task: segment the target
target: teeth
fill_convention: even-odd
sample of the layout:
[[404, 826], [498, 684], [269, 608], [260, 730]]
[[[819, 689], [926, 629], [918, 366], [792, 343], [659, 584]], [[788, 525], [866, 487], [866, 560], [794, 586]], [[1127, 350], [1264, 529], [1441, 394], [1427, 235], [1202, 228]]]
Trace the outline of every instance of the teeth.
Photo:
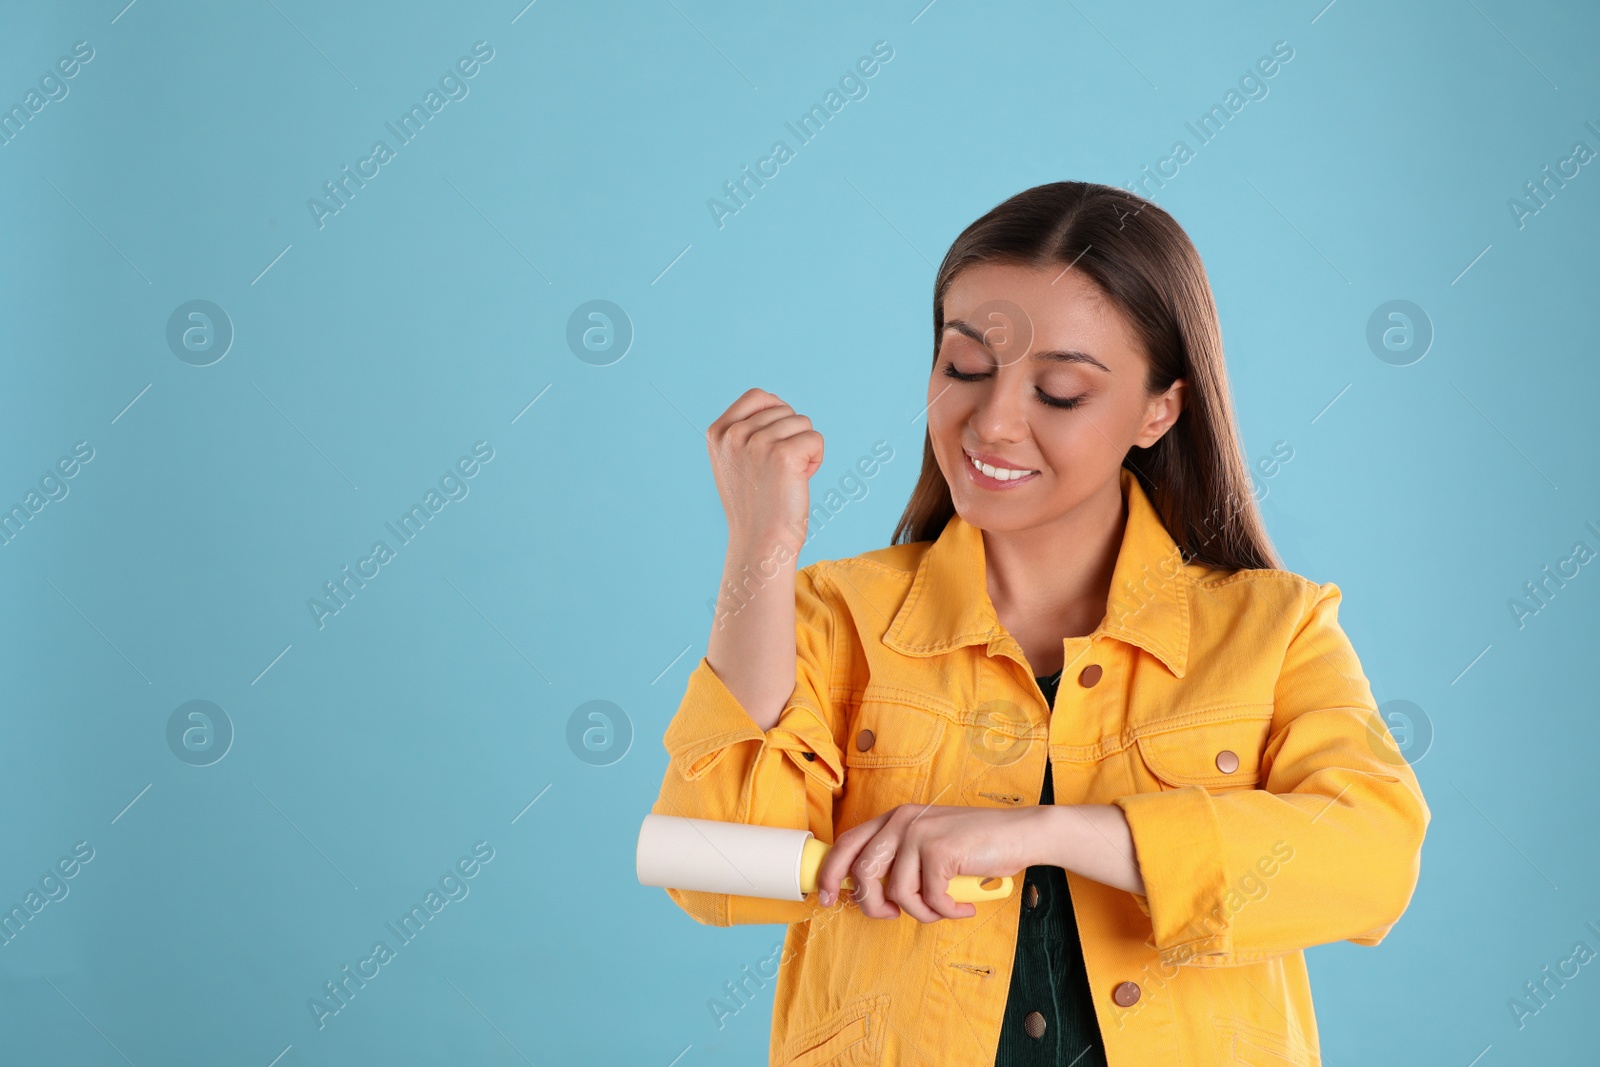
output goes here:
[[1034, 472], [1026, 470], [1017, 470], [995, 467], [978, 461], [969, 455], [969, 461], [984, 474], [990, 477], [1001, 481], [1018, 479]]

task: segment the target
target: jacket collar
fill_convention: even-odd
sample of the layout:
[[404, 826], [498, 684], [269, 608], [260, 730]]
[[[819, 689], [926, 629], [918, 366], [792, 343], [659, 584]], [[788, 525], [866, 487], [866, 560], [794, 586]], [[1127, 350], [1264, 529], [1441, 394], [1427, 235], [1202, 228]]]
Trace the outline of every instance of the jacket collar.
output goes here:
[[[1151, 653], [1181, 679], [1186, 669], [1189, 629], [1188, 599], [1181, 575], [1183, 557], [1133, 473], [1124, 466], [1119, 477], [1128, 520], [1114, 569], [1106, 616], [1094, 632], [1119, 638]], [[962, 646], [984, 642], [991, 656], [1010, 640], [1001, 626], [987, 591], [983, 532], [956, 514], [921, 558], [909, 593], [882, 639], [886, 646], [910, 656], [933, 656]]]

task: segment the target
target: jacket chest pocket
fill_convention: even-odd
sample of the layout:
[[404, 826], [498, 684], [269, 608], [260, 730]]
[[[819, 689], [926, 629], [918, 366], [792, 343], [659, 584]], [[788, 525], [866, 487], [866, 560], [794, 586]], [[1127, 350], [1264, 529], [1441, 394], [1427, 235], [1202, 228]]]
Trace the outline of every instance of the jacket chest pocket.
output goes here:
[[1138, 756], [1145, 769], [1162, 787], [1171, 788], [1198, 785], [1213, 793], [1258, 788], [1261, 780], [1262, 757], [1270, 732], [1272, 712], [1269, 706], [1243, 714], [1237, 714], [1165, 730], [1152, 729], [1140, 733], [1135, 740]]
[[838, 833], [902, 804], [927, 802], [931, 772], [947, 726], [945, 718], [934, 711], [900, 701], [869, 696], [864, 698], [852, 718], [844, 750], [845, 777], [836, 823]]

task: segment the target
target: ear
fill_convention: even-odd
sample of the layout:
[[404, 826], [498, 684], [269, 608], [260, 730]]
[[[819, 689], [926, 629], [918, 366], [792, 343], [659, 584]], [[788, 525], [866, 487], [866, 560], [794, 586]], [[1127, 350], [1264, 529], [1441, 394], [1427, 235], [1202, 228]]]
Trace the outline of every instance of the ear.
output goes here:
[[1146, 408], [1145, 420], [1134, 442], [1141, 447], [1148, 448], [1154, 445], [1177, 420], [1181, 414], [1186, 395], [1187, 384], [1185, 379], [1179, 377], [1164, 393], [1150, 399]]

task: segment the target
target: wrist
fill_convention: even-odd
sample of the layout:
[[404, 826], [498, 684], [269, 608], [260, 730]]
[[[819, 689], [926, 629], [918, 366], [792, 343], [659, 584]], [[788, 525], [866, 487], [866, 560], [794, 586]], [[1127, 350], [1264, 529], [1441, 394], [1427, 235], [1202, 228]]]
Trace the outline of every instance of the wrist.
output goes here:
[[787, 575], [791, 576], [798, 570], [798, 547], [775, 534], [764, 538], [758, 537], [745, 538], [737, 541], [730, 540], [726, 556], [726, 568], [730, 575], [746, 572], [758, 575], [764, 580], [772, 580]]
[[1047, 865], [1064, 866], [1062, 860], [1067, 850], [1062, 839], [1069, 831], [1061, 818], [1066, 807], [1054, 804], [1042, 804], [1018, 810], [1020, 824], [1021, 852], [1025, 861], [1024, 866]]
[[778, 523], [754, 530], [730, 530], [728, 545], [730, 555], [737, 554], [742, 561], [756, 562], [770, 560], [786, 565], [795, 563], [805, 539], [804, 524], [798, 529]]
[[1129, 827], [1121, 808], [1114, 804], [1046, 804], [1027, 810], [1034, 817], [1027, 826], [1025, 851], [1030, 863], [1057, 866], [1103, 884], [1141, 894], [1146, 892]]

